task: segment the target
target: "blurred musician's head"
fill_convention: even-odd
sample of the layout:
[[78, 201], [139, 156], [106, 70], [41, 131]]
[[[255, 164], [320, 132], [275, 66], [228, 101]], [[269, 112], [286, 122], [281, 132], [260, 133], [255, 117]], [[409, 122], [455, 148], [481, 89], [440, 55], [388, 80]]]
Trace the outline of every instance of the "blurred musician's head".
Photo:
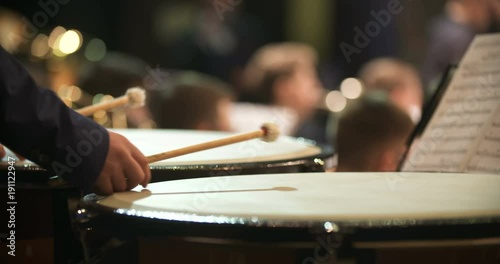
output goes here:
[[336, 146], [338, 154], [338, 164], [337, 171], [396, 171], [399, 161], [405, 150], [406, 141], [410, 134], [414, 126], [408, 115], [389, 100], [384, 92], [369, 92], [346, 108], [342, 113], [339, 120], [336, 141]]
[[[129, 88], [134, 87], [144, 87], [143, 79], [148, 75], [148, 64], [142, 60], [133, 56], [127, 54], [116, 52], [108, 52], [104, 58], [97, 62], [89, 62], [83, 68], [77, 81], [77, 86], [84, 91], [93, 95], [102, 94], [117, 97], [124, 95]], [[154, 124], [151, 124], [150, 115], [146, 107], [139, 107], [125, 109], [128, 123], [127, 127], [151, 128]]]
[[493, 15], [493, 22], [490, 29], [490, 32], [500, 32], [500, 1], [498, 0], [490, 0], [489, 2], [492, 15]]
[[23, 22], [23, 17], [19, 14], [15, 12], [0, 6], [0, 45], [8, 52], [12, 54], [20, 53], [20, 51], [25, 52], [29, 48], [28, 41], [29, 39], [23, 35], [23, 26], [27, 26]]
[[487, 32], [495, 21], [495, 14], [494, 9], [495, 1], [499, 0], [448, 0], [445, 7], [445, 11], [447, 16], [453, 21], [457, 23], [465, 25], [469, 27], [474, 31], [478, 33], [482, 33]]
[[387, 92], [391, 101], [399, 107], [409, 114], [414, 123], [418, 122], [421, 116], [423, 101], [423, 89], [420, 77], [415, 68], [411, 65], [398, 59], [390, 58], [379, 58], [371, 61], [364, 65], [359, 73], [359, 77], [368, 90], [381, 90]]
[[311, 47], [305, 44], [295, 43], [280, 43], [276, 44], [270, 44], [259, 49], [253, 56], [246, 67], [244, 74], [245, 91], [249, 94], [249, 100], [258, 103], [268, 104], [287, 107], [296, 111], [300, 119], [303, 121], [310, 117], [316, 108], [322, 92], [321, 86], [316, 73], [317, 54]]
[[187, 71], [170, 74], [167, 81], [161, 84], [158, 90], [153, 92], [149, 106], [155, 120], [157, 128], [226, 131], [230, 130], [229, 114], [233, 100], [233, 95], [228, 85], [222, 81], [210, 76], [204, 74]]
[[90, 94], [108, 94], [115, 97], [123, 95], [128, 88], [136, 86], [143, 86], [143, 79], [148, 73], [147, 71], [148, 67], [147, 63], [138, 58], [126, 54], [115, 52], [108, 52], [104, 58], [98, 62], [89, 63], [83, 68], [78, 81], [78, 86]]

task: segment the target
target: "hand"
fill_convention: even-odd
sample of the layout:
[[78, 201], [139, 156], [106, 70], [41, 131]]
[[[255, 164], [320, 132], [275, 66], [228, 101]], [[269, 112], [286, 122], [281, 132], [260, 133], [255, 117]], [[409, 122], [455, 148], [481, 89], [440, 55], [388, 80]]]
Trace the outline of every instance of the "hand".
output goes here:
[[6, 154], [6, 152], [3, 146], [3, 145], [0, 144], [0, 161]]
[[109, 148], [105, 162], [102, 170], [94, 185], [96, 193], [102, 195], [109, 195], [115, 192], [120, 192], [134, 188], [140, 183], [145, 188], [151, 179], [151, 174], [146, 157], [131, 143], [124, 137], [118, 134], [109, 131]]
[[[5, 157], [5, 156], [7, 153], [3, 145], [1, 143], [0, 146], [0, 160]], [[18, 154], [15, 155], [18, 157], [19, 161], [24, 161], [25, 159], [25, 158]]]

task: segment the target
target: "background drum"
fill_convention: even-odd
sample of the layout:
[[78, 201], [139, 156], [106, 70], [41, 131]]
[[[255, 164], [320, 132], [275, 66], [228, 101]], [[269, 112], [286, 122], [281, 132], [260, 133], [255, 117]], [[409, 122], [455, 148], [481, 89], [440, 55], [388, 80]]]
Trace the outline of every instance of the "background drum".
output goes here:
[[[333, 150], [330, 146], [318, 145], [314, 142], [306, 139], [282, 136], [275, 142], [268, 143], [257, 139], [194, 153], [150, 164], [154, 182], [177, 179], [200, 177], [266, 173], [311, 172], [320, 172], [333, 167]], [[220, 139], [234, 134], [235, 133], [186, 130], [156, 130], [134, 129], [114, 129], [113, 131], [126, 137], [146, 155], [150, 155], [216, 139]], [[27, 186], [57, 186], [63, 184], [62, 180], [29, 161], [15, 161], [20, 181]], [[0, 171], [6, 171], [7, 163], [3, 159], [0, 163]], [[9, 156], [14, 156], [13, 152], [8, 152]]]
[[[120, 238], [137, 239], [140, 251], [136, 258], [142, 263], [161, 259], [185, 263], [208, 263], [215, 259], [221, 263], [233, 263], [235, 259], [243, 263], [331, 263], [341, 240], [363, 248], [369, 243], [376, 244], [391, 243], [395, 244], [414, 243], [433, 246], [460, 245], [464, 246], [485, 245], [500, 246], [500, 177], [496, 175], [473, 174], [409, 173], [303, 173], [299, 174], [280, 174], [205, 178], [173, 181], [151, 184], [147, 189], [137, 188], [134, 192], [118, 193], [108, 197], [86, 196], [83, 200], [81, 212], [83, 226], [99, 231], [109, 230]], [[399, 179], [396, 185], [393, 179]]]
[[[311, 141], [304, 139], [281, 136], [274, 142], [268, 143], [258, 139], [251, 140], [208, 150], [177, 157], [170, 159], [150, 164], [152, 171], [152, 182], [199, 177], [256, 174], [271, 173], [308, 172], [324, 171], [332, 165], [333, 151], [331, 147], [318, 145]], [[208, 141], [224, 138], [235, 133], [185, 130], [151, 130], [130, 129], [126, 130], [112, 130], [123, 135], [139, 148], [146, 155], [150, 155]]]
[[[75, 254], [73, 250], [80, 248], [75, 243], [74, 234], [69, 216], [74, 210], [74, 203], [80, 199], [79, 191], [66, 183], [60, 178], [48, 172], [30, 161], [16, 161], [16, 194], [19, 204], [17, 212], [19, 229], [18, 238], [18, 247], [27, 249], [19, 252], [28, 252], [25, 260], [45, 260], [52, 263], [54, 259], [64, 262]], [[177, 179], [200, 177], [281, 172], [324, 171], [333, 154], [332, 148], [324, 146], [318, 146], [310, 141], [288, 137], [282, 137], [276, 142], [270, 143], [254, 140], [187, 155], [151, 164], [153, 182]], [[232, 133], [173, 130], [113, 130], [126, 137], [140, 149], [144, 154], [148, 155], [220, 138], [226, 137]], [[8, 164], [3, 160], [0, 164], [0, 172], [6, 176]], [[0, 185], [0, 189], [6, 191], [7, 180], [5, 176]], [[15, 157], [12, 152], [8, 152], [7, 156]], [[7, 219], [2, 211], [1, 218]], [[0, 231], [4, 234], [5, 226]], [[34, 225], [33, 218], [37, 219]]]

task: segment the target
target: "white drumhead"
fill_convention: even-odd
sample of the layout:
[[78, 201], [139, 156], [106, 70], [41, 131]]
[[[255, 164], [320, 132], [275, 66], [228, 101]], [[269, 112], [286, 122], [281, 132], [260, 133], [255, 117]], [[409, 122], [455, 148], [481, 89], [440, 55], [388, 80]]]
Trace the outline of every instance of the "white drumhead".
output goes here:
[[[321, 149], [305, 140], [284, 136], [280, 136], [275, 142], [268, 143], [258, 139], [238, 143], [212, 149], [189, 154], [154, 163], [151, 165], [178, 165], [223, 164], [239, 163], [262, 162], [298, 159], [313, 156], [321, 153]], [[190, 130], [154, 130], [132, 129], [124, 129], [122, 130], [111, 130], [124, 136], [141, 150], [146, 156], [209, 141], [223, 138], [234, 135], [234, 133], [200, 131]]]
[[[151, 165], [200, 165], [223, 164], [229, 164], [291, 160], [308, 157], [320, 154], [322, 150], [307, 140], [285, 136], [281, 136], [274, 142], [268, 143], [258, 139], [243, 142], [212, 149], [189, 154], [154, 163]], [[136, 129], [115, 129], [111, 131], [121, 134], [130, 141], [146, 156], [209, 141], [223, 138], [234, 135], [236, 133], [214, 132], [187, 130], [158, 130]], [[20, 166], [23, 165], [34, 164], [30, 161], [16, 161], [16, 165]], [[8, 156], [16, 157], [11, 151], [7, 150]], [[7, 160], [6, 156], [2, 161], [4, 162]]]
[[394, 219], [424, 220], [443, 219], [460, 219], [474, 217], [500, 217], [500, 175], [473, 174], [413, 173], [299, 173], [295, 174], [275, 174], [206, 178], [180, 180], [150, 184], [147, 189], [137, 188], [132, 192], [117, 193], [98, 201], [100, 205], [116, 209], [132, 209], [136, 215], [145, 215], [149, 212], [161, 213], [166, 215], [193, 214], [200, 216], [215, 216], [236, 217], [265, 220], [290, 221], [360, 221]]
[[4, 146], [5, 152], [6, 150], [6, 155], [1, 159], [0, 160], [0, 168], [9, 166], [8, 161], [8, 159], [9, 157], [15, 159], [14, 165], [17, 167], [28, 166], [33, 166], [37, 167], [39, 165], [37, 165], [32, 162], [28, 160], [26, 160], [20, 161], [16, 154], [12, 151]]

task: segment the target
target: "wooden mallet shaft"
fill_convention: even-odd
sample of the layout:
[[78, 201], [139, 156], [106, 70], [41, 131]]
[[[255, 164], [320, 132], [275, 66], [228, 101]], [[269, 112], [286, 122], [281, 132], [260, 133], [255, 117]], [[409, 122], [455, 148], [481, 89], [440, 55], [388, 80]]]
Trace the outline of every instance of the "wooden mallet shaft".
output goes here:
[[125, 95], [122, 96], [109, 101], [103, 102], [93, 105], [82, 108], [76, 111], [80, 114], [84, 116], [89, 116], [100, 110], [107, 110], [127, 105], [132, 108], [142, 106], [144, 105], [145, 97], [146, 97], [145, 92], [142, 88], [134, 87], [127, 90]]
[[240, 142], [257, 138], [261, 138], [265, 141], [274, 141], [277, 137], [279, 133], [278, 129], [276, 128], [274, 124], [266, 124], [259, 130], [255, 131], [237, 135], [225, 138], [198, 144], [186, 147], [165, 152], [152, 155], [147, 157], [149, 163], [151, 163], [183, 155], [196, 152], [218, 147]]
[[84, 116], [90, 116], [97, 112], [98, 111], [102, 110], [107, 111], [105, 110], [116, 108], [125, 105], [129, 103], [129, 98], [126, 96], [122, 96], [117, 98], [110, 101], [103, 102], [93, 105], [81, 108], [77, 110], [78, 113]]

